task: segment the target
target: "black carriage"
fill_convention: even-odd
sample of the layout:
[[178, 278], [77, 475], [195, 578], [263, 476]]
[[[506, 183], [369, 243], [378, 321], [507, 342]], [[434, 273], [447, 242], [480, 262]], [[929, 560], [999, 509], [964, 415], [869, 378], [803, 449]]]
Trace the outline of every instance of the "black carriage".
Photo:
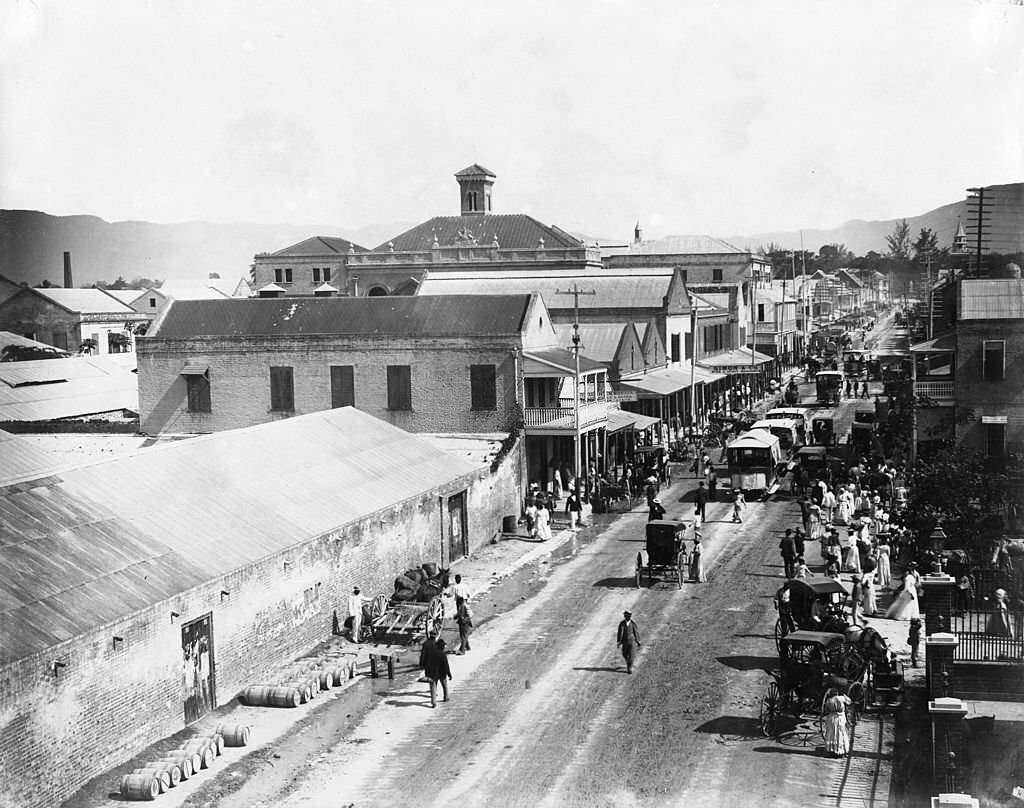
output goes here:
[[643, 551], [637, 552], [635, 578], [637, 587], [641, 586], [643, 576], [646, 571], [649, 582], [653, 583], [656, 576], [666, 579], [674, 578], [680, 589], [686, 572], [687, 555], [684, 538], [687, 523], [673, 520], [653, 520], [646, 523], [646, 541], [647, 565], [643, 564]]
[[825, 409], [817, 412], [813, 417], [811, 423], [811, 429], [812, 441], [813, 445], [829, 446], [834, 444], [836, 440], [835, 433], [835, 411], [831, 409]]
[[[824, 631], [842, 633], [848, 626], [844, 614], [849, 594], [840, 582], [828, 577], [816, 576], [802, 579], [796, 578], [787, 580], [782, 587], [788, 591], [790, 612], [793, 625], [797, 630]], [[781, 614], [776, 623], [774, 633], [777, 648], [782, 652], [782, 641], [790, 632], [788, 626]]]
[[800, 630], [789, 633], [780, 643], [780, 668], [771, 672], [772, 681], [768, 683], [761, 700], [759, 719], [762, 732], [768, 738], [778, 734], [782, 720], [787, 716], [797, 719], [807, 715], [816, 717], [819, 731], [824, 735], [822, 723], [825, 702], [832, 696], [838, 694], [847, 695], [852, 701], [851, 720], [856, 721], [857, 711], [863, 708], [865, 690], [861, 675], [852, 677], [844, 674], [844, 669], [849, 667], [846, 657], [848, 646], [842, 633]]

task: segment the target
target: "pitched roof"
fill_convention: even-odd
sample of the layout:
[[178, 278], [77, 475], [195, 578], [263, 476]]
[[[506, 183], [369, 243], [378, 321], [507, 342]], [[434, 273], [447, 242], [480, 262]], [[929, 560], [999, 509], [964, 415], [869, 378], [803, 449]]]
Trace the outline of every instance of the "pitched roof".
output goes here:
[[[595, 360], [606, 363], [613, 361], [615, 357], [615, 353], [623, 337], [623, 332], [632, 324], [619, 322], [620, 323], [583, 323], [579, 325], [579, 334], [581, 341], [581, 352]], [[554, 328], [560, 344], [570, 345], [573, 334], [573, 326], [569, 324], [555, 324]]]
[[476, 215], [434, 217], [374, 248], [373, 252], [390, 252], [392, 244], [395, 252], [418, 251], [428, 251], [434, 246], [435, 238], [439, 247], [447, 247], [475, 243], [482, 246], [490, 245], [497, 239], [500, 249], [537, 249], [542, 238], [546, 248], [581, 248], [584, 242], [557, 227], [546, 225], [525, 214], [474, 214]]
[[138, 411], [138, 375], [105, 356], [92, 356], [0, 363], [0, 421], [14, 421], [31, 422], [78, 417], [121, 410]]
[[242, 277], [237, 278], [179, 279], [171, 279], [164, 281], [159, 290], [163, 295], [180, 300], [218, 299], [225, 297], [234, 297], [237, 289], [241, 288], [245, 290], [245, 296], [249, 296], [249, 285]]
[[71, 356], [69, 352], [44, 343], [33, 340], [8, 331], [0, 331], [0, 353], [6, 346], [16, 346], [36, 348], [36, 349], [53, 353], [61, 357], [66, 357]]
[[85, 314], [105, 314], [109, 313], [124, 314], [137, 314], [129, 306], [102, 290], [94, 288], [52, 288], [37, 288], [32, 291], [73, 312]]
[[[537, 371], [537, 365], [554, 367], [569, 373], [575, 372], [575, 359], [572, 351], [566, 348], [524, 349], [523, 356], [526, 361], [524, 370], [528, 373]], [[586, 372], [605, 369], [605, 365], [585, 355], [581, 351], [579, 359], [579, 367], [581, 372]]]
[[139, 297], [146, 293], [146, 290], [132, 289], [104, 289], [106, 293], [113, 296], [126, 305], [130, 305]]
[[573, 309], [573, 296], [559, 294], [576, 281], [582, 288], [595, 291], [595, 295], [580, 295], [579, 309], [595, 309], [599, 308], [626, 309], [636, 308], [663, 309], [672, 279], [671, 273], [643, 274], [635, 273], [616, 275], [603, 274], [569, 278], [549, 274], [542, 274], [464, 273], [454, 272], [428, 272], [419, 287], [418, 296], [489, 293], [494, 294], [520, 294], [534, 292], [541, 294], [549, 311]]
[[858, 288], [863, 287], [864, 283], [851, 272], [846, 269], [838, 269], [835, 274], [839, 278]]
[[752, 351], [748, 348], [735, 349], [716, 355], [697, 360], [697, 364], [708, 368], [727, 367], [739, 367], [764, 364], [772, 361], [772, 357], [754, 351], [752, 360]]
[[630, 245], [630, 254], [641, 254], [645, 255], [662, 254], [692, 255], [697, 254], [746, 254], [750, 251], [742, 250], [723, 240], [704, 235], [673, 235], [659, 239], [642, 241]]
[[0, 454], [5, 460], [0, 466], [0, 487], [33, 476], [38, 476], [49, 472], [63, 465], [61, 460], [42, 449], [23, 439], [4, 431], [0, 431]]
[[128, 456], [77, 467], [0, 490], [0, 512], [4, 516], [3, 547], [4, 564], [0, 565], [0, 665], [19, 659], [146, 608], [267, 557], [344, 528], [376, 512], [451, 483], [476, 470], [476, 466], [402, 430], [352, 408], [341, 408], [153, 447]]
[[963, 280], [960, 284], [957, 309], [959, 320], [1018, 319], [1024, 318], [1024, 280], [1013, 278], [994, 279]]
[[473, 176], [484, 175], [492, 177], [496, 177], [496, 174], [478, 164], [475, 163], [455, 173], [455, 177]]
[[226, 337], [334, 334], [363, 335], [436, 336], [519, 334], [532, 298], [529, 294], [516, 295], [479, 295], [423, 297], [365, 297], [239, 298], [219, 300], [173, 301], [164, 315], [143, 339], [211, 336]]
[[340, 237], [328, 236], [314, 236], [272, 253], [273, 256], [305, 256], [339, 254], [345, 255], [352, 250], [356, 252], [368, 252], [366, 248]]

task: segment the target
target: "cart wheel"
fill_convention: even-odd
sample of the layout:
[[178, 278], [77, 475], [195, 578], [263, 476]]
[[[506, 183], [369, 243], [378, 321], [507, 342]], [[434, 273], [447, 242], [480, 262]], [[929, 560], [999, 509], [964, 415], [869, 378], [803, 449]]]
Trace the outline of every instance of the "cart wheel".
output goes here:
[[426, 630], [428, 634], [432, 632], [436, 636], [440, 634], [443, 627], [443, 623], [445, 615], [445, 607], [441, 596], [434, 596], [429, 603], [427, 610], [427, 623]]
[[640, 589], [642, 578], [643, 563], [642, 560], [642, 555], [639, 551], [637, 555], [635, 577], [636, 587]]
[[677, 556], [676, 562], [677, 568], [677, 589], [681, 589], [684, 575], [684, 569], [685, 553], [681, 551]]
[[765, 737], [775, 737], [779, 718], [782, 711], [781, 694], [777, 683], [773, 681], [768, 684], [762, 698], [760, 709], [760, 724], [762, 732]]
[[388, 596], [381, 594], [375, 597], [371, 603], [370, 612], [371, 620], [375, 621], [382, 617], [386, 611], [388, 603]]
[[847, 689], [847, 696], [851, 699], [852, 705], [850, 713], [850, 722], [851, 728], [855, 726], [859, 718], [860, 714], [864, 711], [866, 702], [866, 690], [860, 682], [852, 682]]
[[774, 638], [777, 650], [777, 652], [781, 654], [781, 642], [785, 635], [782, 620], [777, 618], [774, 629]]

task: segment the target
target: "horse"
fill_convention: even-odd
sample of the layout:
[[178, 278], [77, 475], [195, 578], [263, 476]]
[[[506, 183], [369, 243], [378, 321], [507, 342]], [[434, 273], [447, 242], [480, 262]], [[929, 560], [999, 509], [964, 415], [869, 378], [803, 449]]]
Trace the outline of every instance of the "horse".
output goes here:
[[861, 657], [865, 662], [873, 665], [878, 672], [885, 673], [890, 673], [895, 671], [894, 657], [884, 636], [872, 627], [851, 625], [844, 632], [844, 646], [848, 647], [851, 652]]

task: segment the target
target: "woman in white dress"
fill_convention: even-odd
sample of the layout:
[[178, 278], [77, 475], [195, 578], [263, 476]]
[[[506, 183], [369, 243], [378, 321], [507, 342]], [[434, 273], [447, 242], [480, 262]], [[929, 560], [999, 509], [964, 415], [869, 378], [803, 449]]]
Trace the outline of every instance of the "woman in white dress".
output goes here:
[[850, 572], [856, 574], [860, 574], [862, 570], [860, 562], [859, 541], [860, 529], [852, 527], [848, 530], [846, 561], [844, 571]]
[[551, 539], [550, 518], [550, 513], [543, 503], [539, 503], [535, 519], [536, 531], [537, 536], [542, 542]]
[[875, 617], [877, 610], [877, 601], [875, 587], [875, 572], [868, 572], [863, 574], [862, 581], [863, 596], [862, 600], [863, 608], [863, 613], [865, 617]]
[[883, 589], [888, 589], [892, 584], [890, 557], [891, 548], [886, 537], [877, 546], [878, 555], [877, 562], [876, 574], [878, 586]]
[[820, 540], [825, 534], [825, 526], [822, 517], [822, 513], [819, 506], [812, 504], [809, 509], [809, 539], [813, 541]]
[[852, 709], [852, 701], [848, 696], [837, 693], [828, 698], [824, 705], [822, 723], [827, 752], [831, 755], [837, 757], [846, 756], [850, 751], [850, 729], [849, 714]]
[[913, 568], [908, 568], [903, 580], [903, 588], [896, 600], [891, 605], [886, 615], [888, 619], [909, 621], [914, 618], [920, 619], [920, 612], [917, 594], [917, 577]]
[[854, 495], [848, 487], [840, 492], [837, 513], [834, 515], [835, 523], [841, 525], [848, 525], [852, 518], [854, 511]]
[[823, 496], [821, 506], [823, 519], [825, 523], [832, 524], [838, 504], [838, 501], [834, 493], [830, 490], [826, 490]]

